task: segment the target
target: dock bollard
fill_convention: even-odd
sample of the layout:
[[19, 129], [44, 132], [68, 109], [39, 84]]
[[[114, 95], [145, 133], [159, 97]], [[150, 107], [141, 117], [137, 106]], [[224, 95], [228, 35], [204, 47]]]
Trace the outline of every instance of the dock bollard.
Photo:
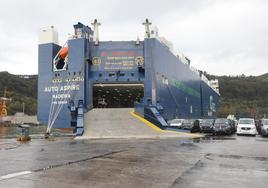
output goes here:
[[48, 139], [50, 135], [50, 133], [49, 132], [45, 132], [44, 137], [46, 139]]

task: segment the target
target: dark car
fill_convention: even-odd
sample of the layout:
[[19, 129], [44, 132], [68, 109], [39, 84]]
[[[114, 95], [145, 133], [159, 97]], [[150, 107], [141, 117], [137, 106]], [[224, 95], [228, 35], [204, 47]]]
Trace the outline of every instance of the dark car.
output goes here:
[[214, 131], [213, 127], [214, 125], [215, 119], [203, 119], [201, 120], [200, 121], [200, 128], [202, 133], [213, 133]]
[[182, 129], [186, 130], [190, 130], [191, 133], [198, 132], [200, 132], [199, 120], [193, 119], [185, 119], [182, 124], [181, 127]]
[[218, 135], [221, 134], [225, 134], [230, 135], [235, 133], [236, 132], [235, 123], [235, 122], [229, 119], [223, 118], [217, 118], [214, 123], [213, 130], [214, 128], [214, 134]]
[[261, 126], [260, 125], [261, 129], [260, 127], [261, 131], [260, 132], [262, 136], [268, 136], [268, 119], [262, 119], [260, 124]]

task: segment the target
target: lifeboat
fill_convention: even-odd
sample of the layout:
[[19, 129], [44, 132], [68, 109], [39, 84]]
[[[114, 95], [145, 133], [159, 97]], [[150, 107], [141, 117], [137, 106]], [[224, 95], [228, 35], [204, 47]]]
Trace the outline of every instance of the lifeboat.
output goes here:
[[60, 54], [59, 54], [62, 59], [65, 59], [67, 57], [68, 53], [68, 47], [63, 47], [61, 51], [60, 50]]

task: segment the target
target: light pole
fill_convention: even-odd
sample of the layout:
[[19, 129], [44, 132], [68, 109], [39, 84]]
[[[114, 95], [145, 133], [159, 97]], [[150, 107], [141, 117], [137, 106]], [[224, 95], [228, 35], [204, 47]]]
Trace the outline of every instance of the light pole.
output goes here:
[[23, 111], [23, 115], [24, 114], [25, 108], [25, 103], [23, 101], [22, 106], [23, 110], [22, 108]]

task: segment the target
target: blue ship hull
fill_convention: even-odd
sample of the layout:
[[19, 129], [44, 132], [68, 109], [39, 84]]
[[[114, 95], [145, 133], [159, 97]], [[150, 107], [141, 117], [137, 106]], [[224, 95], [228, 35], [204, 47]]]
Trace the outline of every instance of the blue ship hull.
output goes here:
[[[81, 38], [68, 40], [68, 66], [66, 70], [57, 71], [53, 70], [53, 59], [62, 47], [53, 43], [39, 44], [39, 48], [38, 91], [38, 120], [44, 124], [51, 124], [53, 121], [53, 127], [62, 128], [71, 128], [74, 117], [72, 115], [72, 107], [77, 110], [79, 101], [83, 103], [83, 111], [86, 112], [96, 107], [95, 101], [101, 103], [100, 96], [105, 105], [107, 99], [111, 102], [111, 94], [121, 104], [116, 107], [122, 107], [129, 104], [127, 107], [135, 107], [136, 112], [150, 121], [160, 126], [164, 125], [165, 121], [177, 118], [197, 118], [216, 117], [220, 104], [220, 95], [201, 79], [200, 73], [191, 69], [188, 65], [181, 62], [165, 45], [155, 38], [146, 38], [138, 44], [134, 41], [118, 42], [114, 41], [104, 42], [100, 42], [96, 46], [92, 40], [82, 36]], [[110, 89], [106, 96], [101, 89], [96, 89], [106, 85], [112, 87], [114, 92], [120, 90], [122, 97], [112, 94]], [[118, 88], [126, 86], [131, 89], [132, 84], [134, 86], [140, 86], [139, 95], [131, 92], [124, 95], [124, 91], [129, 89]], [[125, 103], [121, 102], [128, 97], [133, 98]], [[87, 26], [82, 25], [82, 29]], [[114, 100], [111, 104], [115, 104]]]

